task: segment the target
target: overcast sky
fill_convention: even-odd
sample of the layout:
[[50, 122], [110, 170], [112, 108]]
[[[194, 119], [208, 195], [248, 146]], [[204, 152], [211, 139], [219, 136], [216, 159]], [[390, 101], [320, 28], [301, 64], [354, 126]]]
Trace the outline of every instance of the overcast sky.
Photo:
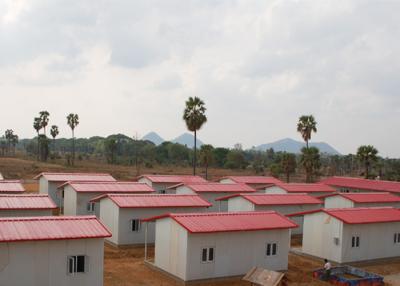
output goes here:
[[382, 156], [400, 157], [400, 22], [399, 17], [400, 1], [368, 0], [297, 1], [173, 0], [145, 1], [123, 0], [113, 1], [53, 0], [0, 0], [0, 95], [1, 99], [0, 132], [10, 127], [21, 137], [32, 137], [36, 134], [32, 126], [34, 116], [41, 110], [48, 110], [51, 115], [50, 124], [59, 125], [62, 137], [71, 136], [65, 118], [68, 113], [79, 113], [81, 123], [76, 130], [77, 137], [123, 133], [132, 137], [137, 131], [140, 137], [153, 130], [166, 139], [171, 139], [186, 131], [182, 116], [185, 100], [190, 96], [200, 96], [206, 103], [208, 122], [199, 132], [200, 139], [216, 146], [232, 146], [240, 141], [245, 148], [288, 137], [301, 140], [296, 131], [297, 118], [303, 114], [313, 114], [318, 122], [318, 132], [311, 141], [326, 141], [344, 154], [354, 152], [360, 144], [371, 144], [377, 147]]

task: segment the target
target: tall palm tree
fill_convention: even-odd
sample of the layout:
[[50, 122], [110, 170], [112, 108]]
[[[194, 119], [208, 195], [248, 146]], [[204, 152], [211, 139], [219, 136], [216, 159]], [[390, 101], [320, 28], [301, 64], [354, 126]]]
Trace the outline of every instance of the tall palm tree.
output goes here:
[[208, 144], [205, 144], [201, 146], [200, 151], [200, 155], [199, 153], [200, 158], [200, 162], [204, 167], [205, 165], [205, 178], [207, 181], [208, 177], [208, 169], [209, 165], [213, 163], [214, 159], [214, 155], [213, 150], [214, 150], [213, 146]]
[[33, 128], [36, 130], [37, 134], [37, 159], [39, 162], [40, 150], [40, 143], [39, 132], [42, 127], [41, 120], [41, 118], [39, 117], [35, 117], [34, 119]]
[[70, 113], [67, 117], [67, 122], [70, 127], [72, 131], [72, 165], [74, 165], [75, 153], [75, 143], [74, 130], [79, 123], [79, 118], [78, 114], [76, 114]]
[[59, 133], [58, 126], [54, 125], [53, 125], [51, 127], [50, 133], [53, 139], [53, 151], [55, 152], [56, 143], [55, 139], [58, 135]]
[[377, 158], [378, 151], [374, 146], [370, 145], [363, 145], [358, 148], [357, 153], [356, 155], [359, 161], [364, 164], [365, 168], [365, 178], [369, 179], [369, 173], [370, 167], [372, 163], [377, 161], [378, 157]]
[[314, 118], [313, 115], [304, 115], [299, 118], [299, 120], [297, 124], [297, 131], [300, 132], [302, 137], [306, 143], [307, 150], [309, 148], [309, 144], [308, 143], [311, 138], [312, 132], [316, 133], [317, 132], [317, 128], [316, 127], [317, 123]]
[[315, 147], [305, 148], [304, 146], [301, 151], [300, 162], [302, 165], [306, 173], [306, 182], [309, 183], [313, 180], [312, 179], [313, 175], [317, 174], [319, 169], [320, 169], [321, 164], [320, 159], [319, 149]]
[[41, 122], [41, 126], [44, 130], [44, 135], [46, 135], [46, 128], [48, 124], [49, 120], [49, 115], [50, 115], [48, 111], [42, 111], [39, 113], [40, 117], [39, 115]]
[[193, 175], [196, 175], [196, 163], [197, 141], [197, 131], [201, 128], [203, 124], [207, 122], [207, 118], [205, 115], [206, 108], [204, 102], [200, 98], [196, 97], [191, 97], [185, 102], [186, 106], [184, 110], [183, 119], [185, 120], [188, 130], [194, 132], [194, 148], [193, 171]]
[[7, 129], [5, 132], [5, 138], [7, 141], [7, 153], [10, 153], [11, 146], [11, 142], [13, 137], [14, 136], [13, 131], [12, 129]]

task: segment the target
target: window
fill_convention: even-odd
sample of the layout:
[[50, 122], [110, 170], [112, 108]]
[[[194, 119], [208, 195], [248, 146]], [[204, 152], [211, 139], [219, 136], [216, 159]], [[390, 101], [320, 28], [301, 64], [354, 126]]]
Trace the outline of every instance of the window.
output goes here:
[[87, 203], [87, 211], [90, 212], [94, 212], [95, 207], [95, 203], [94, 202], [91, 202]]
[[159, 193], [162, 194], [166, 194], [166, 190], [160, 190]]
[[201, 260], [204, 264], [205, 263], [213, 262], [214, 260], [214, 247], [208, 247], [206, 248], [202, 248], [202, 251]]
[[394, 236], [394, 243], [396, 244], [400, 243], [400, 233], [395, 233]]
[[82, 255], [79, 255], [75, 256], [69, 256], [68, 259], [68, 273], [70, 274], [81, 273], [85, 273], [85, 266], [86, 256]]
[[353, 236], [352, 239], [352, 246], [353, 248], [361, 246], [360, 245], [360, 240], [359, 236]]
[[339, 245], [340, 240], [339, 237], [334, 237], [334, 243], [335, 245]]
[[277, 243], [267, 243], [266, 248], [266, 255], [268, 256], [272, 256], [277, 254]]
[[141, 227], [141, 221], [138, 219], [132, 219], [131, 222], [131, 229], [133, 232], [137, 232], [140, 231]]

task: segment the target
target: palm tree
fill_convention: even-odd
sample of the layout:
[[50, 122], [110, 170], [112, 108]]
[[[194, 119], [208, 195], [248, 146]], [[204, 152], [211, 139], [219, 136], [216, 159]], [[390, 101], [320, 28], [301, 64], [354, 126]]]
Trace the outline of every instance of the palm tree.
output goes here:
[[79, 118], [78, 114], [76, 114], [70, 113], [67, 117], [67, 122], [70, 127], [72, 131], [72, 165], [74, 165], [75, 153], [75, 142], [74, 131], [75, 127], [79, 124]]
[[363, 145], [358, 148], [357, 153], [356, 155], [359, 161], [364, 164], [365, 168], [365, 178], [369, 179], [369, 172], [371, 163], [377, 161], [378, 157], [377, 158], [378, 151], [374, 146], [370, 145]]
[[183, 118], [185, 120], [188, 130], [194, 132], [194, 148], [193, 171], [193, 175], [196, 175], [196, 168], [197, 136], [197, 132], [207, 120], [207, 118], [205, 115], [206, 108], [205, 108], [204, 103], [200, 98], [196, 97], [191, 97], [185, 102], [186, 106], [184, 111]]
[[320, 160], [320, 158], [319, 149], [315, 147], [305, 148], [304, 146], [301, 150], [302, 153], [300, 158], [300, 162], [305, 170], [306, 174], [306, 182], [309, 183], [312, 181], [312, 176], [318, 173], [318, 171], [321, 165]]
[[302, 137], [306, 143], [307, 150], [309, 148], [309, 144], [308, 143], [311, 138], [312, 132], [316, 133], [317, 132], [317, 128], [316, 127], [317, 123], [314, 118], [312, 114], [308, 116], [304, 115], [299, 118], [299, 120], [297, 126], [297, 131], [300, 132]]
[[54, 125], [52, 125], [51, 128], [50, 133], [53, 139], [53, 151], [55, 152], [56, 143], [55, 139], [59, 133], [58, 126]]
[[37, 148], [37, 160], [39, 161], [40, 146], [40, 142], [39, 133], [40, 129], [42, 128], [41, 119], [40, 117], [35, 117], [34, 119], [33, 128], [36, 130], [37, 134], [38, 147]]
[[48, 111], [42, 111], [38, 114], [40, 115], [41, 126], [44, 130], [44, 135], [46, 135], [46, 128], [48, 124], [49, 120], [49, 115], [50, 115]]
[[281, 159], [280, 163], [282, 171], [285, 173], [287, 183], [289, 183], [290, 178], [290, 174], [294, 173], [296, 169], [297, 165], [296, 158], [295, 154], [289, 153], [284, 152]]
[[209, 165], [213, 163], [214, 161], [213, 145], [205, 144], [201, 146], [200, 151], [200, 155], [199, 153], [200, 158], [200, 162], [204, 167], [205, 165], [205, 178], [207, 181], [208, 177], [208, 169]]
[[7, 141], [7, 153], [10, 153], [11, 146], [11, 142], [13, 137], [14, 136], [13, 131], [12, 129], [7, 129], [5, 132], [5, 138]]

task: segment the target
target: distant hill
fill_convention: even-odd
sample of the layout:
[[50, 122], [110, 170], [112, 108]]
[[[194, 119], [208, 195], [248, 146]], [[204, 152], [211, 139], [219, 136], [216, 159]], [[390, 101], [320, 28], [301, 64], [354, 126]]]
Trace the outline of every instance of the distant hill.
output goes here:
[[164, 139], [155, 132], [151, 132], [143, 136], [142, 140], [147, 140], [152, 142], [156, 145], [159, 145], [165, 141]]
[[[185, 145], [189, 148], [193, 148], [194, 146], [194, 136], [191, 134], [187, 133], [183, 133], [183, 134], [172, 140], [171, 141], [175, 143], [179, 143], [180, 144]], [[197, 138], [197, 148], [204, 144], [202, 141]]]
[[[255, 148], [258, 150], [262, 150], [264, 151], [271, 148], [278, 152], [281, 151], [281, 152], [300, 153], [302, 148], [306, 145], [305, 144], [304, 142], [294, 140], [290, 138], [286, 138], [277, 141], [265, 144], [260, 145]], [[309, 145], [315, 147], [319, 149], [321, 153], [326, 153], [332, 155], [341, 155], [338, 151], [328, 144], [324, 142], [310, 142]]]

